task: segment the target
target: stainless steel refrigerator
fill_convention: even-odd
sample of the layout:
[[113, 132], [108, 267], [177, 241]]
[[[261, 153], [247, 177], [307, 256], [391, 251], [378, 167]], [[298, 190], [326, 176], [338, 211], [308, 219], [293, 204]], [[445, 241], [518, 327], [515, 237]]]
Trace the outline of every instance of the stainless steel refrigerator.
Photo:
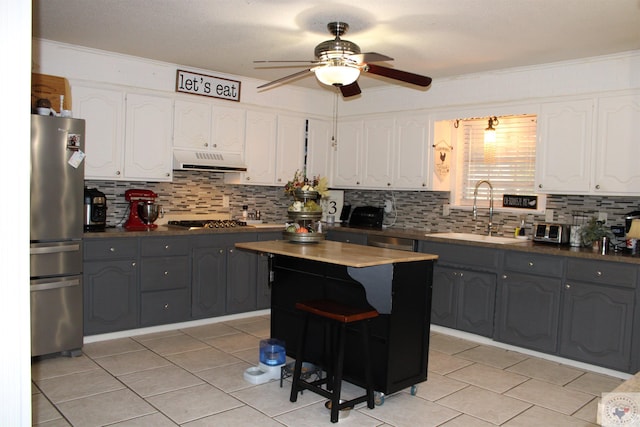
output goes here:
[[80, 355], [83, 341], [82, 278], [82, 255], [84, 172], [83, 156], [85, 128], [84, 120], [47, 116], [31, 115], [31, 173], [30, 230], [31, 350], [32, 357], [53, 353]]

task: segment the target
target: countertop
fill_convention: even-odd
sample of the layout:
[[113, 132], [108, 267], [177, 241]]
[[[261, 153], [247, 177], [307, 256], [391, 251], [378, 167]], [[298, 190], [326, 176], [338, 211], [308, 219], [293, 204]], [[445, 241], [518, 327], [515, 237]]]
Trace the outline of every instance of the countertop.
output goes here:
[[367, 267], [387, 264], [418, 261], [437, 260], [438, 255], [427, 254], [382, 248], [330, 241], [324, 241], [313, 243], [295, 243], [283, 240], [274, 240], [272, 241], [253, 242], [235, 243], [236, 248], [253, 250], [258, 252], [275, 254], [352, 267]]
[[[382, 235], [407, 238], [418, 240], [484, 247], [549, 255], [554, 256], [561, 256], [595, 260], [636, 264], [640, 265], [640, 255], [634, 255], [624, 252], [615, 252], [611, 250], [607, 255], [602, 255], [588, 248], [575, 248], [568, 245], [558, 245], [518, 241], [517, 244], [509, 245], [484, 242], [466, 241], [443, 238], [428, 235], [436, 232], [422, 229], [406, 228], [391, 228], [383, 229], [357, 228], [338, 225], [326, 226], [326, 230], [333, 230], [358, 233], [370, 235]], [[151, 231], [128, 231], [120, 227], [107, 229], [103, 232], [84, 232], [84, 237], [90, 239], [126, 237], [169, 236], [186, 236], [191, 235], [235, 233], [251, 233], [278, 232], [284, 230], [284, 225], [273, 224], [270, 228], [269, 224], [258, 227], [246, 226], [229, 228], [189, 230], [165, 226], [161, 226]]]

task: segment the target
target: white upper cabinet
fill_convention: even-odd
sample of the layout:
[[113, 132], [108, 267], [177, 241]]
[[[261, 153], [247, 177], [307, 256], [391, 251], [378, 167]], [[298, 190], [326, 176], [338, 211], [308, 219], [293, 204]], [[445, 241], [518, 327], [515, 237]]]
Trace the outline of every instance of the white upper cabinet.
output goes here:
[[356, 188], [361, 185], [361, 174], [363, 131], [364, 127], [363, 120], [358, 119], [354, 120], [339, 120], [338, 127], [332, 178], [333, 186], [340, 188]]
[[[246, 172], [239, 174], [240, 178], [240, 183], [245, 184], [267, 185], [273, 184], [275, 180], [276, 160], [277, 126], [277, 114], [270, 112], [248, 110], [246, 120], [245, 161], [247, 168]], [[224, 180], [228, 180], [237, 174], [226, 174]]]
[[306, 168], [307, 176], [310, 177], [320, 176], [328, 179], [330, 187], [332, 184], [331, 179], [332, 171], [333, 151], [334, 149], [332, 124], [329, 120], [309, 119], [307, 127], [307, 145]]
[[538, 142], [536, 148], [536, 187], [540, 193], [583, 194], [590, 192], [590, 182], [592, 151], [592, 132], [594, 103], [593, 99], [583, 99], [582, 100], [555, 102], [542, 104], [538, 121]]
[[212, 122], [211, 103], [204, 101], [200, 102], [194, 101], [187, 101], [179, 99], [175, 101], [174, 122], [174, 147], [185, 148], [196, 150], [209, 150], [211, 143], [211, 126]]
[[394, 189], [435, 189], [430, 186], [429, 178], [430, 170], [429, 166], [430, 156], [429, 120], [427, 115], [400, 115], [396, 121], [396, 138], [394, 162], [393, 185]]
[[85, 148], [86, 157], [85, 162], [85, 179], [122, 179], [124, 167], [124, 126], [125, 96], [123, 91], [73, 85], [72, 89], [73, 105], [75, 114], [77, 118], [85, 119], [86, 123]]
[[173, 113], [173, 101], [168, 97], [127, 93], [122, 89], [73, 85], [72, 92], [76, 116], [86, 120], [86, 150], [85, 179], [127, 180], [132, 181], [170, 181], [172, 177], [171, 148]]
[[145, 94], [128, 93], [126, 97], [125, 155], [124, 172], [125, 177], [132, 180], [165, 181], [171, 181], [172, 175], [173, 100], [169, 98]]
[[636, 92], [578, 100], [542, 104], [539, 118], [536, 172], [537, 190], [542, 193], [571, 194], [630, 195], [640, 195], [640, 170], [637, 166], [637, 160], [640, 156], [640, 145], [636, 129], [640, 119], [640, 92]]
[[337, 148], [335, 154], [333, 173], [333, 186], [341, 188], [396, 189], [429, 190], [429, 122], [427, 114], [393, 114], [374, 118], [343, 120], [338, 126]]
[[278, 117], [277, 136], [276, 159], [276, 176], [275, 184], [280, 185], [284, 185], [293, 178], [296, 171], [302, 171], [304, 167], [305, 143], [305, 131], [306, 119], [302, 117], [292, 116], [280, 114]]
[[205, 100], [200, 101], [179, 99], [175, 101], [174, 124], [174, 147], [198, 150], [208, 150], [241, 153], [244, 151], [246, 110], [242, 108], [219, 105]]
[[638, 130], [640, 123], [640, 91], [632, 94], [604, 97], [598, 99], [598, 111], [594, 182], [593, 192], [604, 194], [631, 194], [636, 195], [640, 194], [640, 168], [638, 164], [640, 160], [640, 138]]
[[361, 182], [363, 187], [370, 188], [392, 188], [393, 182], [393, 160], [395, 149], [395, 142], [394, 138], [395, 122], [394, 118], [378, 118], [364, 121], [364, 134], [362, 152], [362, 172]]

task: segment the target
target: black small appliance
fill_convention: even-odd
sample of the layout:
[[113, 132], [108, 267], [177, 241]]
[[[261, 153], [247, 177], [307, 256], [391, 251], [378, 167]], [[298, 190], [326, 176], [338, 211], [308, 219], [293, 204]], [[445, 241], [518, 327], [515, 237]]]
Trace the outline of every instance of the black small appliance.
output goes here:
[[84, 187], [84, 231], [104, 231], [106, 226], [107, 206], [107, 200], [105, 194], [94, 188], [88, 188]]
[[349, 220], [349, 226], [355, 227], [374, 228], [381, 229], [384, 216], [384, 211], [382, 207], [368, 206], [360, 206], [354, 208]]

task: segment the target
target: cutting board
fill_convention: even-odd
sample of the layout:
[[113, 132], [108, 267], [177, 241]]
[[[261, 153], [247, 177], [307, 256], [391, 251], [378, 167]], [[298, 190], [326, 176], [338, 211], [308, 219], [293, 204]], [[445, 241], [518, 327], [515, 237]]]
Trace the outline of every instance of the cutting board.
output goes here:
[[283, 229], [285, 228], [285, 224], [279, 223], [258, 223], [254, 224], [247, 225], [253, 227], [258, 228], [279, 228]]

